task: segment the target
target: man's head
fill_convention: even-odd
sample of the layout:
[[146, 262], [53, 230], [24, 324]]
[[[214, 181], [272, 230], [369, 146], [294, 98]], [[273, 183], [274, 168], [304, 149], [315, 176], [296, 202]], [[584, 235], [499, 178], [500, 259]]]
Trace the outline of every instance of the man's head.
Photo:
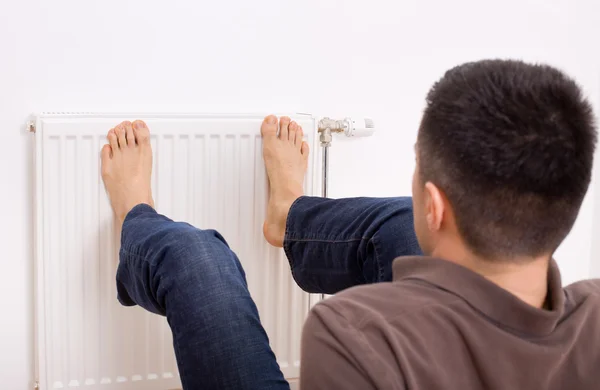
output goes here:
[[487, 60], [462, 65], [448, 71], [430, 90], [416, 145], [417, 163], [413, 183], [415, 228], [423, 251], [427, 254], [436, 253], [440, 247], [450, 242], [464, 247], [476, 257], [492, 261], [510, 261], [551, 255], [571, 230], [591, 180], [594, 151], [597, 137], [592, 109], [575, 82], [557, 69], [543, 65], [532, 65], [517, 61]]

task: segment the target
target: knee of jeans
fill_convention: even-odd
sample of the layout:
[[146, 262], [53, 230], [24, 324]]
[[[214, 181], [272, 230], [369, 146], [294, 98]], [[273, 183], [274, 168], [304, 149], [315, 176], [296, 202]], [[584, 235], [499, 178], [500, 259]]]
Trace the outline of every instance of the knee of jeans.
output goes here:
[[217, 232], [210, 230], [200, 230], [192, 228], [174, 233], [170, 240], [167, 270], [178, 279], [192, 279], [205, 285], [219, 283], [220, 279], [234, 273], [242, 271], [237, 258]]

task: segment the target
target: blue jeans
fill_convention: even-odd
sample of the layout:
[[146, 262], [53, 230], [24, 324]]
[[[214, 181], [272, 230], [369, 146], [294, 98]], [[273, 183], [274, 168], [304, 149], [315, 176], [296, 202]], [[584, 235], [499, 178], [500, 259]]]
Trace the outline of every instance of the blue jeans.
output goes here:
[[[173, 334], [173, 342], [182, 383], [185, 390], [206, 389], [289, 389], [270, 347], [268, 338], [261, 324], [256, 306], [250, 296], [242, 266], [221, 235], [213, 230], [199, 230], [186, 223], [174, 222], [146, 205], [138, 205], [128, 215], [123, 225], [117, 283], [119, 301], [125, 306], [138, 305], [154, 313], [166, 316]], [[351, 286], [392, 280], [392, 262], [396, 257], [421, 254], [413, 228], [412, 204], [410, 198], [360, 198], [333, 200], [320, 198], [302, 197], [294, 203], [288, 216], [284, 246], [295, 282], [307, 292], [332, 294]]]

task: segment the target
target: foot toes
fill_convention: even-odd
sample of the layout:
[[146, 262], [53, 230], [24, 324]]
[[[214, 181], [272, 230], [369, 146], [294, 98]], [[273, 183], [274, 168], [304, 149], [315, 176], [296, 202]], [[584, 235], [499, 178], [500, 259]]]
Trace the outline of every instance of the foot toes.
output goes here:
[[125, 148], [127, 144], [126, 135], [126, 129], [123, 122], [116, 127], [115, 128], [115, 133], [116, 131], [119, 146], [121, 149]]
[[128, 121], [124, 121], [126, 122], [123, 122], [123, 127], [125, 128], [127, 145], [130, 147], [134, 147], [136, 144], [135, 136], [133, 130], [132, 123]]
[[132, 125], [135, 138], [138, 144], [144, 144], [148, 143], [150, 138], [149, 129], [147, 125], [144, 121], [140, 120], [135, 120]]
[[307, 142], [302, 142], [301, 150], [301, 154], [306, 158], [308, 158], [309, 152], [309, 146]]
[[261, 126], [261, 133], [263, 138], [272, 138], [276, 136], [278, 128], [277, 127], [277, 119], [278, 118], [273, 115], [268, 115], [264, 120]]
[[112, 150], [111, 150], [113, 154], [119, 151], [119, 147], [118, 138], [116, 134], [116, 130], [114, 128], [109, 131], [109, 132], [107, 136], [107, 140], [108, 140]]
[[288, 140], [289, 136], [289, 130], [290, 118], [285, 116], [284, 116], [280, 118], [279, 127], [279, 138], [283, 140]]
[[109, 144], [105, 144], [101, 150], [101, 155], [102, 175], [103, 177], [107, 174], [108, 164], [112, 156], [111, 146]]
[[289, 140], [292, 144], [295, 143], [296, 136], [298, 128], [298, 126], [296, 122], [292, 121], [289, 126], [289, 134], [288, 138]]
[[297, 128], [295, 139], [294, 141], [296, 146], [301, 150], [302, 145], [303, 141], [303, 136], [304, 136], [302, 127], [298, 125], [298, 130]]

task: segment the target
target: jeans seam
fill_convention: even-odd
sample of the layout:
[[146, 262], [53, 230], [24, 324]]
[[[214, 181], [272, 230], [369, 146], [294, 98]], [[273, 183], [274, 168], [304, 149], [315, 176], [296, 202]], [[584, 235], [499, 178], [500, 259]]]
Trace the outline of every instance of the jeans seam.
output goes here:
[[381, 267], [380, 257], [378, 252], [378, 245], [379, 247], [378, 241], [374, 235], [372, 239], [374, 251], [374, 256], [376, 265], [378, 269], [377, 271], [378, 275], [378, 279], [377, 282], [379, 282], [383, 281], [384, 276], [384, 272], [383, 267]]
[[298, 197], [291, 205], [286, 218], [286, 223], [284, 235], [284, 242], [287, 237], [289, 229], [292, 211], [293, 208], [299, 203], [302, 198], [302, 196], [300, 197]]
[[292, 254], [288, 247], [288, 245], [285, 245], [285, 242], [283, 248], [290, 267], [290, 270], [293, 270], [294, 266], [293, 264], [294, 262], [292, 258]]
[[301, 200], [302, 196], [296, 199], [291, 205], [286, 218], [286, 222], [284, 236], [283, 248], [291, 270], [294, 268], [293, 263], [294, 263], [291, 251], [289, 249], [289, 245], [286, 244], [289, 242], [288, 234], [290, 225], [292, 210], [297, 204]]

